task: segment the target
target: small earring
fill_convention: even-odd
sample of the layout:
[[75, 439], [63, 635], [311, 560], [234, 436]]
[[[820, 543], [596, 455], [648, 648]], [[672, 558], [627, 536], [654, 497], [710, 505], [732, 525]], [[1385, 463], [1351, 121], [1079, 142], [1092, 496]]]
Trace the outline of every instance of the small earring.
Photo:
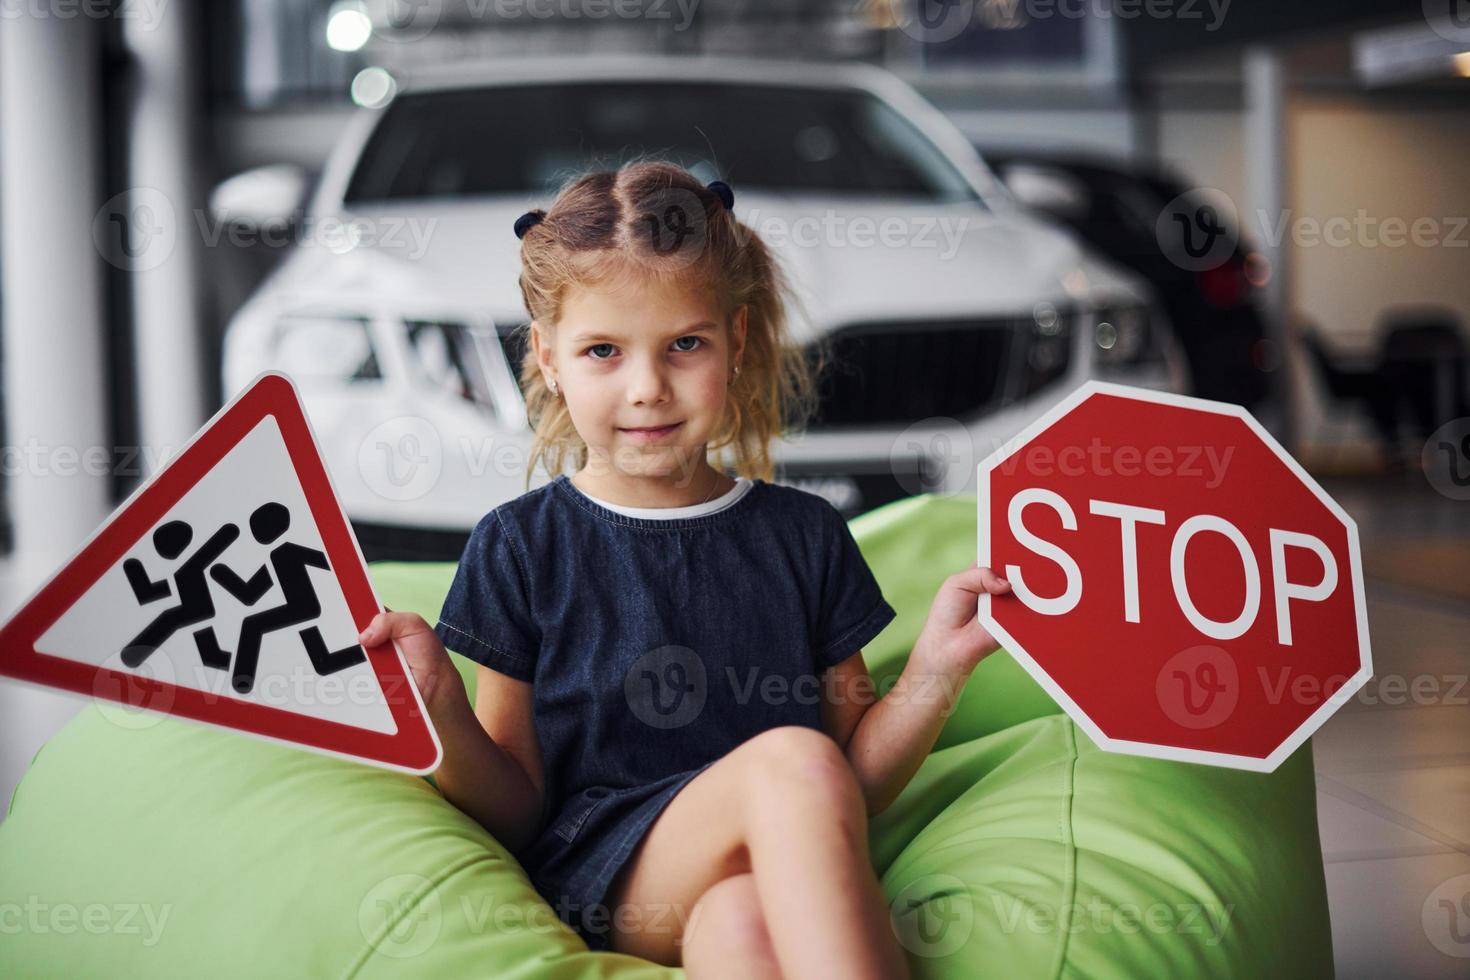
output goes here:
[[557, 383], [554, 379], [550, 379], [548, 383], [551, 391], [553, 395], [559, 398], [560, 394]]
[[732, 380], [739, 377], [740, 372], [740, 365], [736, 364], [733, 369]]

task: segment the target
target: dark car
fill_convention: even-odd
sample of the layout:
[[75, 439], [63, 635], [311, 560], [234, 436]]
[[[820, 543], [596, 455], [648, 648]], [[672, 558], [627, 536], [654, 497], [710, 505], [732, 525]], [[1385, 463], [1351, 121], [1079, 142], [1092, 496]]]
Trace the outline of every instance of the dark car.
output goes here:
[[1242, 241], [1236, 228], [1226, 229], [1234, 247], [1209, 268], [1195, 270], [1170, 258], [1182, 254], [1184, 227], [1160, 218], [1177, 198], [1198, 193], [1193, 184], [1167, 170], [1082, 154], [1046, 153], [981, 147], [981, 155], [1021, 202], [1067, 225], [1100, 254], [1148, 279], [1156, 288], [1193, 374], [1193, 394], [1254, 408], [1266, 398], [1271, 386], [1270, 372], [1278, 361], [1258, 305], [1256, 282], [1264, 281], [1265, 261]]

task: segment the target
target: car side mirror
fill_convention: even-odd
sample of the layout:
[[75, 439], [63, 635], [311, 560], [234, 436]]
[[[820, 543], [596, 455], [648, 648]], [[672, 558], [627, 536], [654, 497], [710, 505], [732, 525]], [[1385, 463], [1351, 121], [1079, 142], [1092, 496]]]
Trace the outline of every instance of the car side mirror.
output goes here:
[[1051, 169], [1019, 165], [1004, 169], [1003, 179], [1008, 189], [1025, 206], [1066, 219], [1077, 219], [1086, 215], [1088, 208], [1088, 195], [1085, 187], [1073, 177]]
[[249, 169], [220, 182], [210, 194], [209, 208], [216, 223], [238, 225], [254, 230], [271, 227], [282, 228], [299, 220], [312, 180], [310, 172], [296, 164], [274, 164]]

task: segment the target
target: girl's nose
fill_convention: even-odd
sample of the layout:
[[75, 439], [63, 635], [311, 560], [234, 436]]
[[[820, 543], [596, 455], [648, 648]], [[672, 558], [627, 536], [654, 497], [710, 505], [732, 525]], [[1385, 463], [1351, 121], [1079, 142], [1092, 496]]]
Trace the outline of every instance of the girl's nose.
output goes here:
[[628, 398], [630, 403], [637, 404], [659, 401], [667, 391], [667, 381], [661, 364], [644, 359], [636, 362], [632, 370], [628, 385]]

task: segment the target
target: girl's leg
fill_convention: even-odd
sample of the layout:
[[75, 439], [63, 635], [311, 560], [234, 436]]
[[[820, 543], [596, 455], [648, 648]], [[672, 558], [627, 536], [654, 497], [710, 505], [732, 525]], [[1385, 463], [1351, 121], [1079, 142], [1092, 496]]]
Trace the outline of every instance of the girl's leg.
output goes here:
[[796, 754], [797, 762], [768, 773], [769, 787], [754, 802], [748, 825], [747, 839], [762, 906], [782, 970], [793, 977], [834, 976], [888, 980], [908, 977], [907, 963], [892, 926], [888, 908], [872, 865], [868, 847], [866, 802], [849, 763], [830, 737], [805, 729], [792, 730], [812, 734], [819, 741]]
[[682, 964], [690, 980], [782, 980], [782, 976], [765, 922], [753, 876], [744, 874], [727, 878], [708, 889], [696, 904], [684, 935]]
[[833, 740], [815, 729], [787, 726], [767, 731], [745, 742], [689, 783], [667, 806], [615, 880], [607, 895], [614, 922], [674, 922], [673, 928], [613, 929], [612, 948], [667, 965], [679, 965], [683, 930], [694, 928], [689, 914], [704, 893], [726, 878], [752, 872], [780, 968], [788, 976], [907, 977], [907, 968], [867, 851], [866, 808], [854, 774]]

